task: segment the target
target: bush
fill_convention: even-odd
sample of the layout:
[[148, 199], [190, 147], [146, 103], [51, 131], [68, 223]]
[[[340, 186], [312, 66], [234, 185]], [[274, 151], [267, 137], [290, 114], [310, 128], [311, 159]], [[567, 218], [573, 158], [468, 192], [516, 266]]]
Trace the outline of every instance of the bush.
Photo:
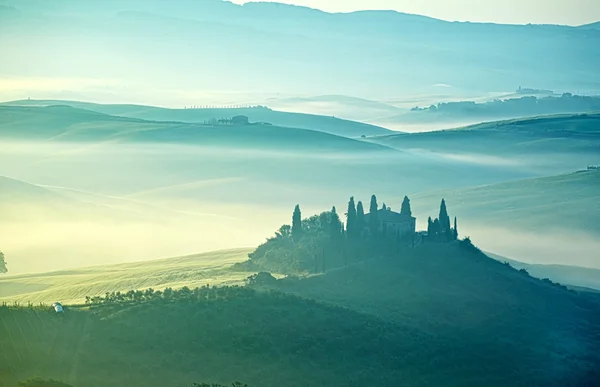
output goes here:
[[481, 253], [481, 250], [472, 243], [471, 239], [467, 236], [462, 240], [459, 241], [459, 246], [465, 250], [470, 251], [470, 252]]
[[249, 286], [269, 286], [275, 284], [277, 280], [271, 273], [263, 271], [252, 275], [246, 278], [245, 282]]
[[34, 378], [36, 379], [31, 379], [24, 382], [19, 382], [17, 387], [73, 387], [73, 386], [62, 382], [51, 379], [46, 380], [39, 378]]

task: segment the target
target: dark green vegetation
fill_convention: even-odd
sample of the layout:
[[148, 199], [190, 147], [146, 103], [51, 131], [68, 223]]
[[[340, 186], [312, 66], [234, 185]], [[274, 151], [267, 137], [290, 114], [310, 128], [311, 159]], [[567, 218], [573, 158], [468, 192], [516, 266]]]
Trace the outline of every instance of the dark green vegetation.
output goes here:
[[425, 244], [398, 256], [367, 261], [305, 279], [284, 279], [269, 285], [277, 291], [233, 287], [134, 292], [94, 298], [87, 307], [70, 308], [63, 318], [39, 308], [0, 307], [0, 353], [4, 356], [0, 366], [0, 378], [6, 387], [35, 376], [65, 381], [75, 386], [181, 386], [200, 380], [223, 383], [238, 379], [257, 386], [357, 386], [370, 385], [503, 386], [507, 385], [586, 386], [598, 377], [598, 304], [591, 296], [572, 292], [537, 279], [486, 257], [468, 242], [452, 242], [448, 244]]
[[24, 382], [19, 382], [17, 387], [72, 387], [71, 385], [58, 381], [51, 379], [33, 378], [35, 379], [30, 379]]
[[400, 123], [438, 122], [485, 121], [512, 118], [571, 113], [595, 113], [600, 112], [600, 97], [577, 96], [566, 93], [559, 97], [551, 96], [538, 98], [534, 96], [516, 98], [498, 99], [488, 102], [478, 103], [471, 101], [452, 102], [440, 103], [426, 107], [414, 107], [410, 113], [387, 119]]
[[163, 121], [197, 123], [201, 124], [228, 118], [240, 115], [247, 116], [251, 122], [257, 122], [268, 123], [280, 127], [289, 127], [313, 130], [348, 137], [354, 137], [391, 134], [392, 131], [376, 126], [325, 116], [275, 111], [263, 106], [239, 108], [209, 108], [170, 109], [150, 106], [136, 105], [121, 105], [99, 104], [74, 101], [23, 100], [4, 103], [5, 105], [43, 107], [61, 105], [81, 109], [113, 116], [139, 119], [151, 121]]
[[[439, 92], [440, 88], [431, 86], [442, 81], [455, 88], [482, 91], [514, 89], [525, 80], [533, 88], [597, 90], [599, 85], [597, 74], [597, 59], [600, 55], [600, 33], [596, 29], [546, 25], [509, 25], [449, 22], [416, 15], [382, 11], [368, 11], [345, 14], [332, 14], [300, 7], [260, 2], [241, 6], [220, 0], [160, 2], [122, 1], [82, 2], [78, 0], [59, 0], [39, 1], [3, 0], [0, 15], [2, 26], [0, 46], [5, 48], [2, 75], [11, 77], [48, 76], [101, 80], [89, 88], [111, 98], [138, 85], [148, 85], [137, 92], [150, 98], [172, 93], [177, 97], [203, 90], [258, 90], [271, 93], [316, 94], [321, 92], [355, 95], [381, 95], [414, 94], [418, 92]], [[52, 50], [46, 48], [55, 42], [48, 35], [60, 36], [60, 45]], [[18, 47], [31, 47], [27, 52]]]
[[365, 215], [362, 202], [355, 203], [354, 197], [349, 198], [345, 227], [335, 207], [330, 210], [302, 220], [299, 204], [295, 207], [292, 217], [292, 225], [283, 225], [275, 232], [275, 236], [269, 238], [254, 251], [248, 255], [250, 260], [239, 265], [243, 268], [266, 270], [285, 274], [320, 273], [378, 256], [396, 256], [401, 252], [418, 244], [456, 240], [458, 236], [455, 218], [454, 229], [450, 225], [450, 221], [443, 198], [440, 206], [439, 217], [435, 221], [436, 227], [429, 229], [427, 235], [415, 234], [414, 219], [411, 215], [410, 200], [405, 196], [400, 214], [393, 212], [384, 204], [379, 208], [376, 196], [372, 194], [369, 213]]

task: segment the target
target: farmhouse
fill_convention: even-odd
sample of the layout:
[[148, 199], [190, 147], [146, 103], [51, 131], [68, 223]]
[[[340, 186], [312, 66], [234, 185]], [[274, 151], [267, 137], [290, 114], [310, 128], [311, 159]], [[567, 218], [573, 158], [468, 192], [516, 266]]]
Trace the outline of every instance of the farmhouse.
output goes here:
[[[389, 235], [394, 235], [398, 234], [402, 235], [407, 234], [414, 234], [416, 230], [416, 219], [415, 217], [395, 212], [387, 207], [377, 211], [377, 216], [379, 223], [379, 232]], [[365, 214], [365, 220], [368, 225], [370, 222], [370, 214]]]

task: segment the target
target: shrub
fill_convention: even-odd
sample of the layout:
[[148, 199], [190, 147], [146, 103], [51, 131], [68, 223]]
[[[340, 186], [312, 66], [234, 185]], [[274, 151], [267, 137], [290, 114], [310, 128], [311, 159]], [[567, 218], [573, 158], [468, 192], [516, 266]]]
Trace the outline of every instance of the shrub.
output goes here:
[[248, 286], [267, 286], [275, 284], [277, 280], [271, 273], [262, 271], [262, 272], [257, 273], [247, 277], [245, 281]]
[[39, 378], [34, 378], [36, 379], [31, 379], [24, 382], [19, 382], [17, 387], [73, 387], [73, 386], [62, 382], [51, 379], [46, 380]]

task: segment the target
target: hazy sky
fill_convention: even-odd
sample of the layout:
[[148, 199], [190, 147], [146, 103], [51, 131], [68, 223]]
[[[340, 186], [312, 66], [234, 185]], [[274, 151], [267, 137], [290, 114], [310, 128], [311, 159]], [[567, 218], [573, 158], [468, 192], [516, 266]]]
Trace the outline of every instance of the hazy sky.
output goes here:
[[[446, 20], [471, 21], [485, 21], [503, 23], [516, 23], [520, 24], [533, 23], [541, 23], [577, 25], [600, 21], [600, 0], [446, 0], [277, 0], [277, 2], [307, 6], [331, 12], [345, 12], [363, 9], [391, 9], [408, 13], [421, 14]], [[241, 0], [234, 0], [235, 3], [244, 3], [249, 1]]]

